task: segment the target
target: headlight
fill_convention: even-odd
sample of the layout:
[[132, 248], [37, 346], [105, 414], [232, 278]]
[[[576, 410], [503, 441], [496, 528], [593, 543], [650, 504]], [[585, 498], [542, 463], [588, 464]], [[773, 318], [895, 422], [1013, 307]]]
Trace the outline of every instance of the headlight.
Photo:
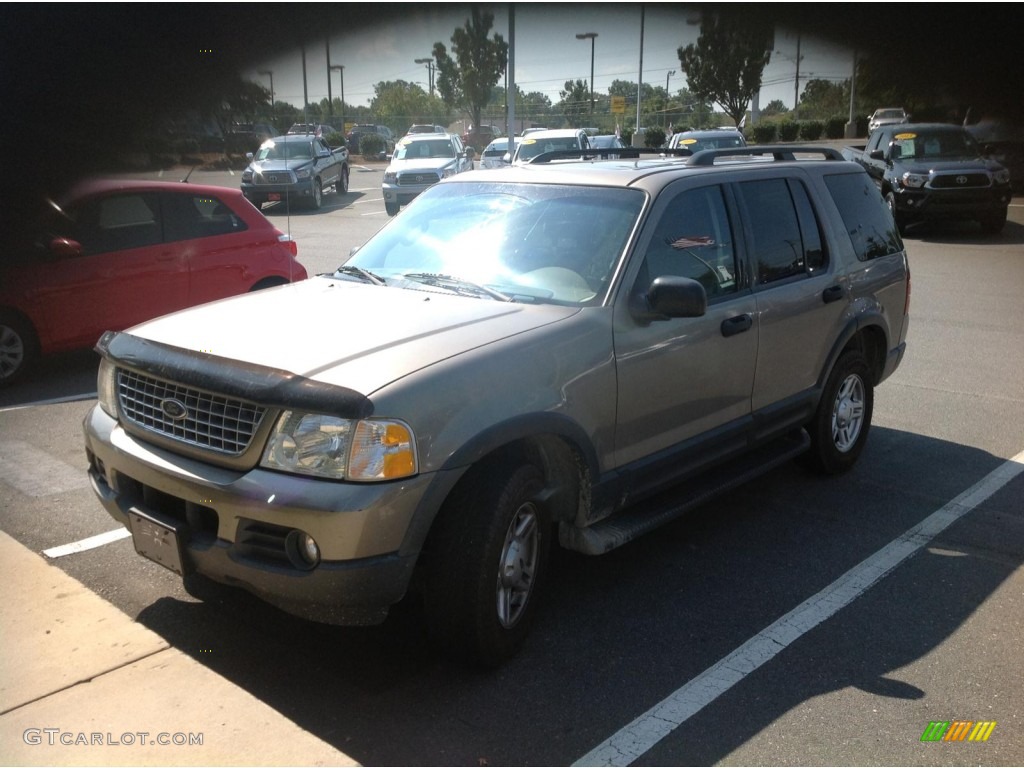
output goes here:
[[397, 184], [397, 172], [391, 171], [386, 171], [383, 176], [383, 183], [388, 184]]
[[379, 481], [411, 476], [418, 471], [413, 435], [410, 428], [399, 420], [378, 419], [354, 421], [323, 414], [317, 414], [286, 410], [280, 416], [267, 443], [261, 462], [261, 466], [293, 473], [338, 480], [365, 481]]
[[1000, 169], [994, 172], [993, 176], [995, 183], [1000, 184], [1008, 184], [1010, 180], [1010, 174], [1009, 170], [1005, 169]]
[[248, 169], [242, 172], [242, 176], [241, 178], [243, 182], [251, 182], [253, 178], [253, 172]]
[[920, 188], [925, 185], [929, 178], [927, 174], [920, 174], [907, 172], [903, 174], [901, 181], [903, 186], [913, 188]]
[[295, 171], [296, 179], [306, 179], [310, 178], [311, 174], [311, 168], [306, 168]]
[[97, 381], [98, 402], [102, 409], [113, 418], [117, 419], [117, 398], [116, 369], [114, 365], [105, 358], [101, 358], [98, 370]]
[[447, 167], [443, 169], [442, 178], [448, 178], [454, 176], [456, 172], [454, 167]]

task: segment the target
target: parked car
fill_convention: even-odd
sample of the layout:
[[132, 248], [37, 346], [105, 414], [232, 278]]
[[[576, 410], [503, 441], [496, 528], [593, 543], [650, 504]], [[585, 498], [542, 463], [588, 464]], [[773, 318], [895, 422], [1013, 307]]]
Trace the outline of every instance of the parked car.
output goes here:
[[627, 147], [618, 135], [611, 134], [605, 135], [593, 135], [589, 136], [590, 147], [599, 149], [622, 148]]
[[190, 183], [98, 180], [80, 185], [58, 203], [49, 204], [35, 228], [35, 241], [16, 251], [7, 251], [0, 266], [0, 387], [18, 379], [39, 355], [93, 346], [104, 331], [120, 330], [159, 315], [252, 290], [305, 279], [308, 273], [296, 259], [296, 244], [255, 209], [238, 190]]
[[330, 125], [310, 123], [296, 123], [291, 126], [287, 132], [287, 135], [310, 135], [318, 137], [326, 136], [337, 131]]
[[667, 144], [669, 149], [676, 149], [680, 148], [689, 149], [693, 152], [710, 149], [745, 147], [747, 143], [742, 133], [733, 127], [728, 129], [698, 130], [679, 132], [672, 135]]
[[477, 151], [482, 151], [493, 139], [502, 135], [502, 131], [494, 125], [480, 125], [476, 126], [472, 126], [463, 134], [461, 138], [464, 145], [472, 147]]
[[1011, 189], [1016, 193], [1024, 193], [1024, 126], [1011, 124], [1003, 120], [984, 119], [970, 124], [965, 121], [965, 127], [981, 146], [984, 153], [988, 158], [997, 162], [1009, 171]]
[[399, 211], [401, 206], [407, 204], [427, 188], [441, 180], [474, 169], [474, 149], [464, 147], [459, 137], [453, 134], [416, 134], [406, 136], [399, 141], [383, 177], [382, 190], [387, 214], [394, 217]]
[[909, 117], [903, 108], [881, 108], [875, 110], [869, 118], [868, 126], [869, 134], [881, 126], [909, 123]]
[[375, 124], [358, 124], [353, 126], [346, 138], [348, 147], [353, 154], [361, 154], [360, 137], [366, 134], [375, 134], [381, 137], [383, 145], [382, 149], [377, 155], [382, 159], [393, 152], [395, 147], [395, 140], [392, 132], [387, 126]]
[[267, 140], [278, 135], [271, 125], [264, 123], [236, 123], [225, 137], [225, 150], [229, 153], [237, 153], [242, 154], [256, 151]]
[[434, 133], [447, 133], [447, 129], [442, 126], [435, 124], [414, 124], [408, 129], [407, 134]]
[[[590, 555], [605, 554], [794, 457], [826, 475], [850, 470], [869, 444], [874, 389], [897, 369], [906, 349], [910, 284], [906, 250], [882, 199], [865, 171], [828, 148], [818, 152], [829, 159], [798, 160], [778, 151], [737, 163], [734, 150], [713, 150], [685, 160], [585, 160], [461, 174], [428, 188], [404, 213], [388, 222], [334, 273], [263, 295], [234, 299], [163, 318], [102, 339], [97, 402], [84, 421], [85, 447], [92, 487], [110, 516], [131, 530], [136, 550], [196, 584], [209, 579], [239, 587], [292, 614], [337, 624], [379, 624], [403, 597], [414, 599], [438, 648], [463, 662], [493, 666], [511, 657], [526, 640], [549, 578], [549, 556], [554, 545]], [[601, 566], [563, 561], [557, 575], [569, 582]], [[314, 342], [296, 344], [295, 317], [320, 332]], [[231, 416], [204, 418], [210, 400], [222, 401]], [[545, 617], [568, 635], [575, 629], [553, 610]], [[154, 399], [168, 417], [150, 419]]]
[[344, 147], [330, 147], [323, 138], [307, 134], [292, 134], [266, 141], [256, 153], [248, 153], [249, 164], [243, 171], [241, 178], [241, 191], [258, 209], [266, 202], [282, 201], [288, 204], [300, 201], [315, 209], [321, 208], [324, 188], [333, 189], [339, 196], [348, 192], [350, 174], [348, 149]]
[[518, 165], [531, 162], [534, 158], [546, 152], [590, 148], [589, 138], [585, 131], [581, 129], [553, 129], [534, 131], [520, 140], [510, 157], [511, 164]]
[[505, 167], [510, 164], [510, 154], [520, 142], [518, 138], [512, 139], [512, 150], [509, 149], [510, 137], [495, 139], [487, 145], [481, 154], [481, 167], [486, 168], [492, 168]]

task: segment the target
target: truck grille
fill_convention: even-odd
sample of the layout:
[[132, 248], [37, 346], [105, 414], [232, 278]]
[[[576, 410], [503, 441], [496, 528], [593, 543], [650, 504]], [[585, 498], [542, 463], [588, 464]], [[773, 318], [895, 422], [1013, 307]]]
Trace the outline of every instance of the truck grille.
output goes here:
[[410, 173], [400, 174], [397, 182], [399, 186], [407, 185], [410, 186], [421, 186], [425, 184], [433, 184], [439, 182], [439, 176], [437, 173], [425, 172]]
[[256, 185], [267, 184], [290, 184], [295, 182], [291, 171], [273, 171], [271, 172], [256, 173], [254, 176], [254, 181]]
[[130, 371], [119, 369], [117, 377], [118, 398], [122, 414], [128, 421], [145, 429], [185, 443], [232, 456], [240, 455], [248, 448], [265, 412], [264, 408], [241, 400], [209, 393], [189, 387], [155, 379]]
[[952, 174], [936, 175], [932, 180], [930, 186], [939, 189], [962, 189], [967, 188], [990, 187], [989, 175], [981, 173], [967, 173], [965, 174]]

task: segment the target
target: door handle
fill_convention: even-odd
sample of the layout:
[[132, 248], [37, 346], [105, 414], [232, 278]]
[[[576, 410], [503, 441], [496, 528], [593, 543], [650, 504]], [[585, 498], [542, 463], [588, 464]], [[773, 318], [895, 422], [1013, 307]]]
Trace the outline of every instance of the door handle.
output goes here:
[[822, 296], [824, 303], [831, 303], [841, 299], [844, 297], [845, 293], [844, 289], [842, 285], [834, 285], [824, 290]]
[[738, 315], [724, 320], [721, 324], [721, 332], [724, 337], [728, 337], [749, 330], [752, 326], [752, 317], [748, 314]]

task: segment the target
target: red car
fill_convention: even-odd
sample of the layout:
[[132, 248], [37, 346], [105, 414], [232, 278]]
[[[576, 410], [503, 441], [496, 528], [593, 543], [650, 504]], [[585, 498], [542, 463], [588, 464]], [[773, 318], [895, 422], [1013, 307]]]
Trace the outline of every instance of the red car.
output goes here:
[[38, 355], [93, 346], [104, 331], [123, 329], [164, 314], [228, 296], [305, 279], [308, 273], [296, 259], [297, 244], [275, 227], [236, 189], [188, 183], [98, 180], [77, 187], [61, 205], [51, 204], [36, 230], [36, 241], [5, 256], [0, 265], [0, 387], [16, 380]]

